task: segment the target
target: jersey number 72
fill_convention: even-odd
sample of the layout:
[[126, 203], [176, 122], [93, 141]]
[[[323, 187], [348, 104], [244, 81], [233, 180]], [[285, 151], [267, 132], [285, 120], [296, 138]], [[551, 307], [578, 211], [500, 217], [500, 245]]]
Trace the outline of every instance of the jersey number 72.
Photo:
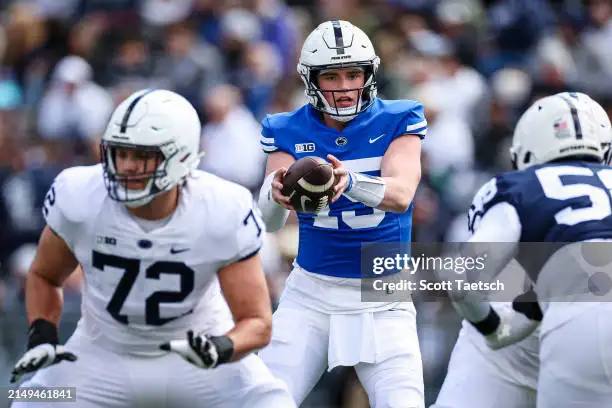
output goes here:
[[[180, 291], [158, 291], [150, 295], [145, 301], [144, 308], [145, 324], [155, 326], [160, 326], [185, 315], [191, 312], [191, 310], [178, 316], [168, 317], [160, 317], [160, 303], [179, 303], [185, 300], [194, 289], [194, 271], [182, 262], [157, 261], [146, 269], [145, 274], [146, 278], [159, 280], [162, 274], [171, 274], [178, 275], [180, 279]], [[121, 310], [140, 272], [140, 260], [112, 255], [93, 251], [92, 263], [95, 268], [104, 271], [105, 266], [115, 267], [124, 271], [122, 276], [106, 308], [113, 318], [123, 324], [129, 324], [128, 316], [121, 314]]]

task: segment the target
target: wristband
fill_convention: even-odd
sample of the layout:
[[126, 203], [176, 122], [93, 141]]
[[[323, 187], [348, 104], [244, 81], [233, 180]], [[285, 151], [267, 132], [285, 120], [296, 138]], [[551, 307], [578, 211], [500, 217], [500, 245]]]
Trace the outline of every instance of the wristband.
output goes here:
[[229, 337], [225, 336], [211, 336], [207, 339], [215, 346], [218, 356], [217, 365], [226, 363], [230, 362], [233, 355], [234, 350], [234, 346], [233, 342]]
[[345, 193], [347, 193], [351, 191], [353, 184], [353, 178], [350, 171], [347, 172], [348, 180], [348, 184], [346, 190], [345, 188]]
[[349, 185], [343, 194], [348, 198], [358, 202], [360, 202], [370, 207], [375, 208], [383, 201], [386, 188], [386, 183], [381, 177], [369, 176], [361, 173], [350, 171], [346, 171], [349, 179]]
[[59, 343], [58, 328], [52, 323], [44, 319], [35, 319], [30, 326], [28, 334], [28, 338], [27, 349], [29, 350], [41, 344], [49, 344], [56, 345]]
[[485, 319], [479, 322], [475, 323], [470, 321], [470, 322], [482, 335], [486, 336], [491, 334], [495, 332], [499, 326], [501, 322], [500, 316], [496, 312], [491, 306], [489, 312]]

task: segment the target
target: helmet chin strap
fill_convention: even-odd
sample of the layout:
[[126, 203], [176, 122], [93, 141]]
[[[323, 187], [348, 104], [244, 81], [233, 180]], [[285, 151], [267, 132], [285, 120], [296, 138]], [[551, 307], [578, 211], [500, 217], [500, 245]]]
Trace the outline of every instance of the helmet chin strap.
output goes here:
[[135, 208], [143, 206], [150, 203], [156, 195], [150, 195], [138, 200], [124, 202], [125, 205], [130, 208]]
[[335, 120], [342, 122], [348, 122], [353, 119], [358, 115], [356, 114], [349, 115], [353, 112], [359, 112], [362, 102], [360, 98], [357, 104], [349, 107], [343, 108], [332, 109], [330, 106], [326, 112]]
[[[143, 206], [150, 203], [161, 191], [155, 194], [149, 194], [153, 186], [154, 179], [150, 179], [147, 184], [144, 188], [139, 190], [129, 189], [125, 189], [125, 201], [122, 202], [128, 207], [131, 208], [135, 208]], [[133, 200], [126, 200], [130, 197], [137, 197], [142, 196], [143, 197]]]

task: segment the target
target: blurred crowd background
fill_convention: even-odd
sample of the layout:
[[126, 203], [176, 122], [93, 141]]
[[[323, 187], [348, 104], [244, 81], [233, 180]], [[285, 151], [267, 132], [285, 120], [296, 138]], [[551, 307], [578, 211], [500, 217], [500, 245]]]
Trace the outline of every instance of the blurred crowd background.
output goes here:
[[[0, 384], [8, 384], [10, 368], [24, 350], [27, 324], [23, 301], [23, 283], [43, 222], [40, 204], [54, 176], [68, 166], [98, 163], [98, 141], [113, 107], [135, 90], [156, 86], [180, 92], [198, 109], [202, 120], [203, 169], [239, 183], [256, 193], [263, 178], [265, 155], [259, 148], [260, 120], [268, 113], [291, 111], [307, 101], [295, 69], [302, 41], [320, 22], [334, 18], [349, 20], [369, 34], [382, 61], [379, 79], [379, 94], [383, 99], [414, 98], [425, 106], [430, 131], [423, 143], [423, 178], [414, 204], [414, 240], [421, 242], [454, 242], [466, 239], [466, 211], [476, 189], [494, 173], [510, 169], [507, 150], [517, 116], [536, 97], [567, 90], [586, 92], [612, 112], [612, 3], [608, 0], [127, 0], [0, 0]], [[445, 298], [416, 298], [428, 404], [432, 402], [443, 380], [446, 366], [460, 323]], [[352, 369], [336, 369], [324, 378], [303, 406], [324, 408], [368, 406]], [[297, 248], [295, 218], [281, 232], [268, 235], [263, 257], [273, 299], [277, 300]], [[61, 338], [68, 338], [79, 315], [81, 277], [73, 276], [67, 287]]]

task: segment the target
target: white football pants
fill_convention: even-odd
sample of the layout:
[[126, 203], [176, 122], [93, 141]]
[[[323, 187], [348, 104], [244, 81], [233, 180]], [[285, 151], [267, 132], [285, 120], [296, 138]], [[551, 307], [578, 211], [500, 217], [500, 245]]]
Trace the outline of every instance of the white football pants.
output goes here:
[[422, 364], [416, 329], [416, 316], [413, 308], [339, 315], [319, 312], [284, 298], [274, 315], [272, 340], [269, 346], [258, 353], [273, 375], [286, 383], [298, 406], [313, 388], [327, 368], [332, 369], [336, 366], [354, 366], [357, 374], [369, 397], [370, 405], [374, 408], [424, 408], [424, 392]]
[[[208, 370], [198, 368], [190, 364], [173, 352], [161, 357], [138, 357], [112, 352], [93, 342], [78, 328], [66, 344], [66, 348], [77, 355], [78, 360], [74, 362], [63, 362], [38, 371], [31, 380], [24, 383], [21, 387], [76, 387], [76, 408], [204, 408], [208, 407], [215, 408], [294, 408], [295, 404], [282, 381], [275, 379], [257, 356], [251, 355], [239, 361]], [[11, 408], [40, 408], [65, 407], [67, 403], [15, 402]]]
[[558, 327], [541, 335], [540, 341], [541, 347], [540, 355], [541, 365], [538, 389], [537, 408], [608, 408], [612, 406], [612, 304], [606, 302], [592, 307]]
[[[528, 353], [518, 345], [512, 345], [496, 351], [490, 349], [486, 344], [483, 337], [473, 328], [463, 326], [452, 353], [446, 378], [435, 403], [429, 408], [536, 408], [536, 392], [538, 373], [537, 355]], [[537, 342], [537, 336], [523, 340], [527, 342]]]

